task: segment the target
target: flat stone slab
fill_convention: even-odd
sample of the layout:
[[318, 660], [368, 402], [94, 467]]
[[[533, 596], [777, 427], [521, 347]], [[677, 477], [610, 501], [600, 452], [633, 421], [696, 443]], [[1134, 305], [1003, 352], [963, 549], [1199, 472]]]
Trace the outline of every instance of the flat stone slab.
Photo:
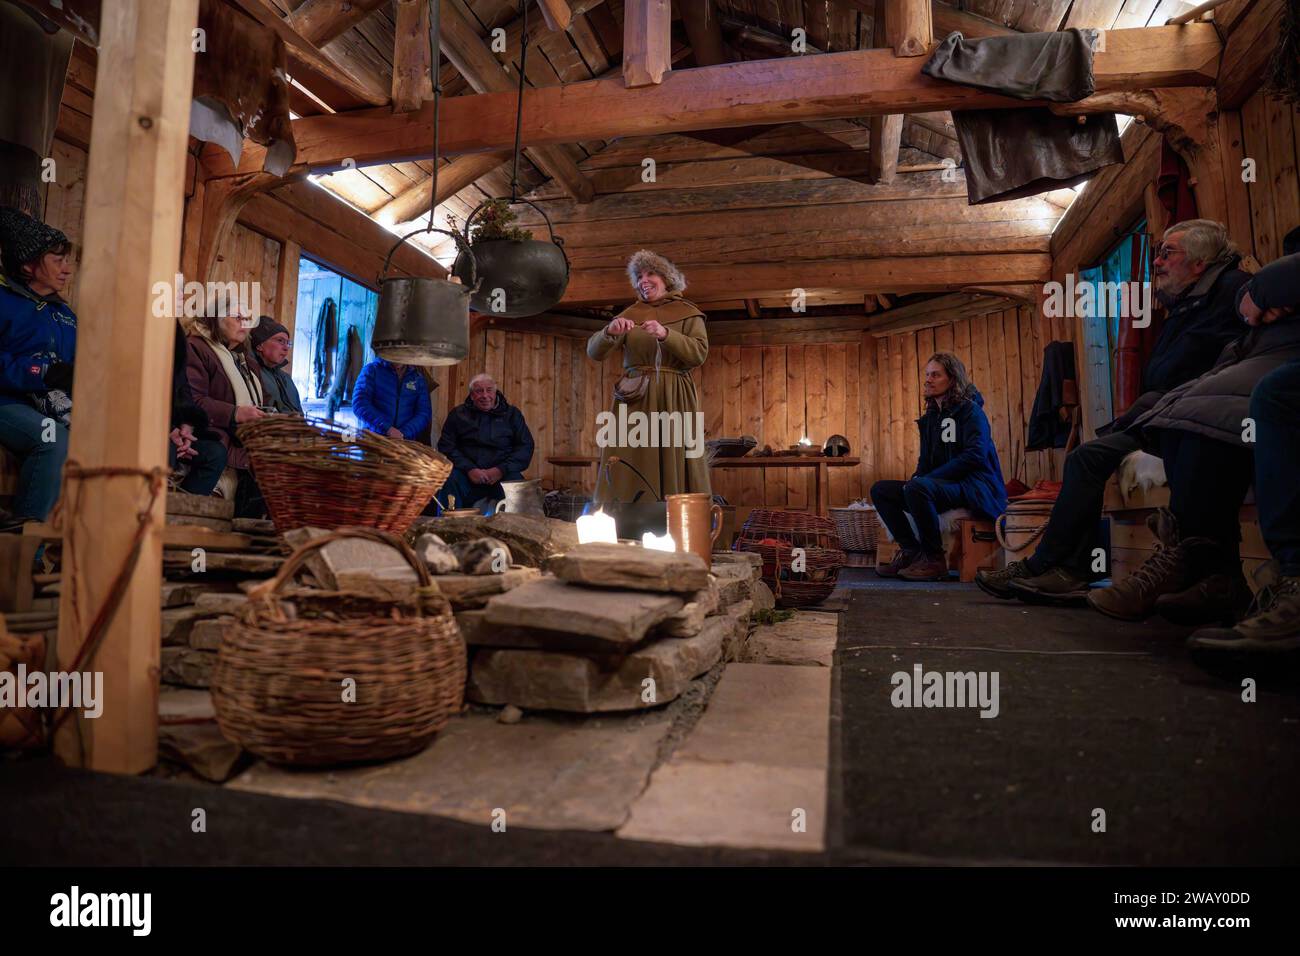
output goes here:
[[718, 845], [818, 852], [824, 849], [829, 738], [830, 670], [743, 664], [727, 666], [700, 722], [666, 764], [657, 768], [645, 793], [633, 805], [629, 821], [616, 832], [618, 837], [689, 845]]
[[205, 779], [214, 782], [223, 782], [233, 773], [244, 754], [242, 748], [224, 738], [215, 723], [181, 724], [160, 727], [158, 745], [160, 756], [181, 764]]
[[832, 666], [837, 639], [838, 614], [798, 610], [789, 621], [755, 627], [738, 659], [744, 662], [759, 664], [801, 665], [828, 668]]
[[[343, 589], [338, 575], [345, 573], [363, 577], [369, 574], [392, 580], [408, 579], [414, 585], [418, 580], [416, 572], [395, 548], [367, 539], [349, 538], [330, 542], [307, 557], [306, 565], [326, 589]], [[286, 542], [295, 549], [307, 543], [330, 534], [328, 530], [308, 527], [290, 530], [284, 535]]]
[[412, 525], [411, 534], [430, 532], [438, 535], [449, 544], [484, 537], [493, 537], [505, 543], [510, 549], [515, 561], [525, 566], [540, 568], [548, 558], [578, 545], [576, 524], [548, 518], [506, 513], [501, 513], [490, 517], [474, 516], [451, 518], [420, 518]]
[[505, 811], [506, 840], [511, 827], [612, 831], [625, 822], [631, 802], [642, 792], [671, 719], [660, 710], [629, 715], [606, 715], [584, 719], [528, 714], [517, 724], [498, 723], [495, 713], [469, 713], [452, 720], [427, 749], [412, 757], [379, 765], [324, 772], [282, 769], [259, 762], [228, 784], [231, 788], [288, 797], [335, 800], [361, 806], [436, 815], [491, 827], [494, 809]]
[[626, 645], [587, 635], [522, 627], [489, 624], [485, 620], [485, 609], [457, 610], [455, 617], [464, 639], [469, 647], [488, 647], [581, 652], [614, 655], [626, 653]]
[[234, 624], [236, 618], [227, 615], [214, 618], [206, 618], [195, 622], [189, 633], [188, 642], [190, 647], [194, 649], [215, 652], [219, 650], [222, 636], [229, 627]]
[[742, 600], [721, 612], [731, 621], [731, 630], [724, 642], [723, 659], [728, 662], [737, 660], [748, 638], [753, 602], [748, 600]]
[[715, 580], [710, 576], [708, 585], [688, 597], [687, 602], [681, 610], [667, 619], [658, 626], [656, 633], [663, 636], [688, 637], [698, 633], [703, 627], [706, 618], [718, 611], [719, 593]]
[[547, 561], [546, 568], [562, 581], [586, 586], [661, 592], [695, 592], [709, 585], [709, 570], [701, 558], [693, 553], [665, 552], [627, 544], [590, 543], [578, 545]]
[[195, 596], [194, 606], [199, 613], [217, 615], [231, 615], [235, 613], [247, 604], [247, 598], [245, 594], [234, 592], [221, 592], [205, 591]]
[[662, 705], [680, 696], [692, 679], [708, 670], [721, 659], [723, 641], [733, 628], [726, 616], [710, 619], [698, 635], [690, 638], [657, 638], [623, 658], [533, 650], [501, 649], [478, 650], [471, 663], [468, 695], [471, 700], [492, 704], [510, 704], [529, 710], [557, 710], [581, 713], [643, 709]]
[[206, 615], [192, 604], [178, 607], [163, 608], [161, 612], [161, 645], [166, 646], [178, 646], [187, 644], [190, 632], [196, 622]]
[[625, 591], [574, 587], [550, 576], [526, 584], [494, 598], [487, 603], [485, 619], [489, 625], [523, 626], [539, 629], [582, 634], [629, 646], [639, 643], [654, 626], [682, 609], [685, 603], [680, 597], [640, 591]]
[[210, 692], [206, 690], [179, 688], [165, 686], [160, 688], [159, 697], [159, 721], [164, 724], [175, 721], [215, 720], [215, 711]]
[[210, 686], [218, 654], [208, 651], [195, 650], [188, 647], [163, 647], [161, 651], [160, 664], [160, 677], [162, 682], [175, 685], [198, 688], [206, 688]]
[[181, 515], [198, 516], [222, 519], [228, 522], [234, 520], [234, 501], [215, 497], [195, 495], [179, 491], [168, 491], [166, 502], [166, 511], [168, 515]]

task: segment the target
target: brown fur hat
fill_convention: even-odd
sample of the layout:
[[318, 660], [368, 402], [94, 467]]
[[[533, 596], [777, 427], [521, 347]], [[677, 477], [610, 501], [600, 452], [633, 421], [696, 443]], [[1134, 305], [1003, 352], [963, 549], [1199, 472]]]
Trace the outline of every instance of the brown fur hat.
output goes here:
[[643, 249], [634, 253], [629, 260], [627, 268], [630, 281], [635, 292], [640, 274], [650, 272], [663, 278], [667, 293], [682, 293], [687, 287], [686, 279], [679, 269], [668, 259], [650, 250]]

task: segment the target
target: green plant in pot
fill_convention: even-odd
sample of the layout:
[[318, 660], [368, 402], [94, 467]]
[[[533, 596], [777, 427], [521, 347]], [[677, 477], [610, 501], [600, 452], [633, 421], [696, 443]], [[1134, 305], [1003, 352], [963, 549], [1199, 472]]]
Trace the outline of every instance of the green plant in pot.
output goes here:
[[[544, 312], [560, 301], [567, 287], [569, 264], [560, 240], [552, 233], [549, 241], [534, 239], [530, 231], [517, 225], [518, 215], [511, 207], [514, 203], [509, 198], [496, 198], [482, 203], [470, 216], [466, 223], [466, 233], [476, 261], [480, 280], [479, 291], [471, 297], [471, 308], [480, 313], [513, 317], [526, 317]], [[465, 280], [469, 272], [468, 256], [461, 252], [453, 268], [454, 274]], [[538, 207], [527, 200], [515, 201]]]

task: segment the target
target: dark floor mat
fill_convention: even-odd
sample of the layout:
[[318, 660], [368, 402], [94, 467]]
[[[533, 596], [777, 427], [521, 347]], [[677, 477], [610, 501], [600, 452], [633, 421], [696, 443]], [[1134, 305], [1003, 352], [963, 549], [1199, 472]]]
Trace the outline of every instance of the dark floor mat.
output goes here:
[[[1033, 608], [995, 600], [969, 585], [938, 590], [852, 590], [837, 650], [840, 727], [837, 759], [842, 853], [886, 852], [945, 859], [1150, 864], [1294, 863], [1300, 860], [1300, 816], [1293, 811], [1300, 778], [1300, 699], [1292, 689], [1259, 692], [1257, 703], [1243, 703], [1241, 688], [1206, 676], [1189, 661], [1182, 644], [1187, 631], [1161, 622], [1127, 625], [1084, 610]], [[893, 707], [894, 675], [920, 663], [927, 672], [999, 672], [999, 712], [996, 718], [981, 718], [977, 709]], [[1105, 832], [1094, 832], [1097, 810], [1105, 810]]]

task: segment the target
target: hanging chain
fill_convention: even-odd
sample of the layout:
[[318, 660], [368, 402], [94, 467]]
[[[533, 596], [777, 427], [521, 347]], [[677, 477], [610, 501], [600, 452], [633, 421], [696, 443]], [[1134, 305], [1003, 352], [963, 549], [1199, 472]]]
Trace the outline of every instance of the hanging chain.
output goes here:
[[521, 36], [521, 56], [519, 68], [519, 75], [515, 140], [513, 158], [511, 182], [511, 201], [515, 202], [518, 198], [518, 170], [520, 151], [523, 100], [526, 70], [527, 51], [529, 42], [528, 23], [528, 0], [521, 0], [522, 31]]
[[434, 102], [433, 119], [433, 169], [431, 175], [431, 194], [428, 225], [425, 232], [432, 232], [435, 227], [435, 212], [438, 200], [439, 142], [439, 110], [442, 90], [440, 76], [440, 0], [427, 0], [429, 13], [429, 33], [431, 53], [430, 74]]

